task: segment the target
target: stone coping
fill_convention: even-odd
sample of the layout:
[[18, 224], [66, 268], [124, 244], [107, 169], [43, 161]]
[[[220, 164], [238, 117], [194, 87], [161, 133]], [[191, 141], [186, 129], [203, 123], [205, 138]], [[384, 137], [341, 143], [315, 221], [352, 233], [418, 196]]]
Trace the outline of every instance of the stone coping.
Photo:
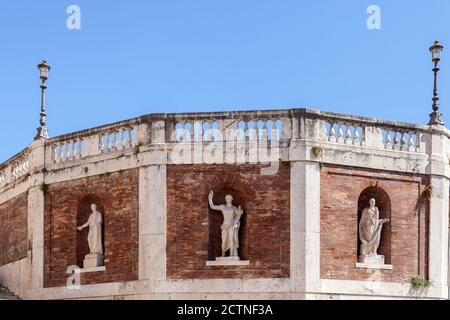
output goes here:
[[364, 263], [356, 263], [355, 267], [357, 268], [364, 269], [371, 269], [388, 270], [393, 270], [393, 265], [389, 265], [385, 264], [381, 265], [368, 264]]

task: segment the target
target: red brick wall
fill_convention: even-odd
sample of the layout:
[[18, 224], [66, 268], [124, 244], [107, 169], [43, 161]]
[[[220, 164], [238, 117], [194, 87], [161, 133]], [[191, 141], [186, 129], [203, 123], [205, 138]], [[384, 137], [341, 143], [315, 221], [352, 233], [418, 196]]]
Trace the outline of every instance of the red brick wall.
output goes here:
[[[427, 184], [427, 177], [366, 170], [340, 168], [327, 166], [323, 168], [321, 175], [321, 277], [328, 279], [357, 280], [375, 280], [389, 282], [408, 282], [414, 276], [427, 277], [427, 255], [428, 201], [423, 191]], [[390, 224], [386, 226], [380, 248], [380, 254], [388, 254], [388, 260], [393, 266], [393, 270], [381, 270], [356, 269], [358, 242], [358, 201], [362, 192], [367, 189], [376, 186], [384, 190], [390, 199]], [[379, 203], [380, 214], [383, 218], [389, 215], [388, 209], [380, 209], [387, 207], [387, 203]], [[367, 206], [360, 203], [360, 211]]]
[[[290, 163], [282, 163], [276, 175], [264, 176], [260, 174], [261, 165], [170, 165], [167, 170], [167, 274], [168, 278], [186, 279], [225, 278], [289, 277], [290, 225]], [[234, 197], [234, 204], [243, 206], [244, 215], [242, 218], [240, 256], [250, 261], [250, 266], [206, 267], [206, 261], [215, 258], [220, 252], [220, 226], [223, 220], [220, 212], [210, 210], [208, 204], [208, 194], [211, 189], [215, 192], [214, 200], [215, 204], [225, 204], [225, 194], [231, 193]]]
[[8, 264], [22, 259], [27, 257], [27, 225], [28, 219], [27, 215], [28, 209], [28, 194], [25, 193], [0, 205], [0, 266]]
[[45, 198], [45, 230], [44, 281], [46, 287], [64, 286], [69, 275], [65, 273], [69, 265], [81, 265], [84, 255], [88, 252], [87, 237], [87, 230], [81, 233], [76, 230], [76, 226], [86, 221], [90, 213], [90, 203], [96, 203], [103, 216], [104, 226], [104, 248], [106, 272], [101, 272], [82, 275], [82, 284], [137, 280], [138, 276], [138, 182], [138, 169], [128, 170], [80, 179], [56, 183], [49, 186], [49, 191]]

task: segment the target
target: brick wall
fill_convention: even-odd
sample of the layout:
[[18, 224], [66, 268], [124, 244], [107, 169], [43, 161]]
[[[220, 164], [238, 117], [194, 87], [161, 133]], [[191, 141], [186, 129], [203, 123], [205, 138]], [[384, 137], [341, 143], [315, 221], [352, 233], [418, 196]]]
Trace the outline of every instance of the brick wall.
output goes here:
[[64, 286], [69, 275], [65, 273], [69, 265], [78, 265], [82, 267], [83, 256], [89, 251], [87, 241], [87, 230], [80, 232], [76, 230], [76, 226], [87, 221], [90, 212], [90, 203], [96, 203], [103, 216], [104, 226], [104, 247], [106, 271], [89, 274], [82, 274], [82, 284], [137, 280], [138, 276], [138, 182], [138, 169], [128, 170], [80, 179], [56, 183], [49, 186], [49, 191], [45, 198], [45, 216], [44, 239], [45, 243], [44, 266], [44, 281], [46, 287]]
[[[282, 163], [276, 175], [264, 176], [260, 174], [261, 165], [170, 165], [167, 170], [167, 277], [180, 279], [281, 277], [289, 277], [290, 223], [290, 163]], [[244, 210], [240, 235], [240, 254], [242, 259], [249, 259], [250, 266], [206, 267], [206, 261], [214, 259], [220, 252], [220, 226], [223, 220], [221, 212], [210, 210], [208, 204], [208, 194], [211, 189], [215, 192], [214, 200], [215, 204], [225, 204], [225, 194], [232, 194], [234, 198], [233, 205], [241, 205]]]
[[23, 259], [27, 257], [27, 223], [28, 219], [27, 215], [28, 209], [28, 194], [25, 193], [0, 205], [0, 266], [4, 265]]
[[[419, 275], [427, 278], [427, 251], [428, 201], [423, 191], [427, 184], [427, 177], [354, 169], [348, 169], [336, 167], [324, 167], [321, 174], [321, 277], [328, 279], [357, 280], [374, 280], [390, 282], [409, 282], [411, 277]], [[358, 246], [358, 217], [363, 209], [368, 206], [367, 199], [373, 196], [377, 197], [381, 218], [387, 217], [391, 219], [382, 234], [382, 241], [379, 253], [387, 255], [387, 263], [393, 264], [393, 270], [378, 270], [356, 269]], [[381, 196], [382, 191], [376, 191], [382, 189], [389, 198], [390, 203]], [[370, 190], [365, 194], [361, 195], [364, 190]]]

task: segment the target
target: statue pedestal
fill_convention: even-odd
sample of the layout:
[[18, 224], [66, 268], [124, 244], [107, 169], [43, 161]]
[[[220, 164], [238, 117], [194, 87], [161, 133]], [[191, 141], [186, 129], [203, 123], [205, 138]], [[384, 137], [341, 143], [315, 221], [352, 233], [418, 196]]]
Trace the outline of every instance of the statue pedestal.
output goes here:
[[394, 266], [390, 265], [386, 265], [385, 262], [385, 257], [382, 255], [374, 255], [372, 256], [360, 256], [358, 262], [357, 264], [356, 262], [356, 268], [377, 269], [381, 269], [392, 270]]
[[207, 261], [206, 264], [208, 266], [244, 266], [249, 265], [249, 261], [240, 260], [240, 257], [217, 257], [215, 261]]
[[99, 267], [104, 266], [104, 256], [100, 254], [89, 254], [85, 256], [84, 263], [84, 269], [90, 269]]

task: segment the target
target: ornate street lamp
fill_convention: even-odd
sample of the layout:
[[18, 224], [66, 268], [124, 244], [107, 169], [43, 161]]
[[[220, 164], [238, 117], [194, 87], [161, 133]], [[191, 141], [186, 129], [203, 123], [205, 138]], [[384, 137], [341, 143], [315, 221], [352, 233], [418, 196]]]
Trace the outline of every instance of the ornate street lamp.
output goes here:
[[436, 124], [444, 125], [443, 118], [442, 120], [442, 115], [439, 111], [439, 100], [437, 86], [437, 74], [440, 69], [438, 67], [438, 63], [440, 60], [440, 56], [443, 50], [443, 46], [438, 43], [440, 42], [435, 41], [433, 46], [429, 49], [431, 53], [434, 66], [433, 73], [434, 71], [434, 81], [433, 102], [432, 107], [433, 111], [430, 115], [430, 120], [428, 125], [438, 125]]
[[37, 66], [39, 70], [40, 74], [41, 84], [40, 89], [41, 87], [41, 103], [40, 122], [40, 126], [37, 130], [37, 134], [35, 138], [35, 140], [43, 139], [47, 139], [49, 137], [48, 134], [48, 130], [46, 126], [46, 121], [45, 98], [45, 91], [47, 88], [45, 85], [46, 80], [48, 80], [48, 75], [50, 71], [51, 67], [49, 66], [45, 60], [43, 60], [42, 63]]

